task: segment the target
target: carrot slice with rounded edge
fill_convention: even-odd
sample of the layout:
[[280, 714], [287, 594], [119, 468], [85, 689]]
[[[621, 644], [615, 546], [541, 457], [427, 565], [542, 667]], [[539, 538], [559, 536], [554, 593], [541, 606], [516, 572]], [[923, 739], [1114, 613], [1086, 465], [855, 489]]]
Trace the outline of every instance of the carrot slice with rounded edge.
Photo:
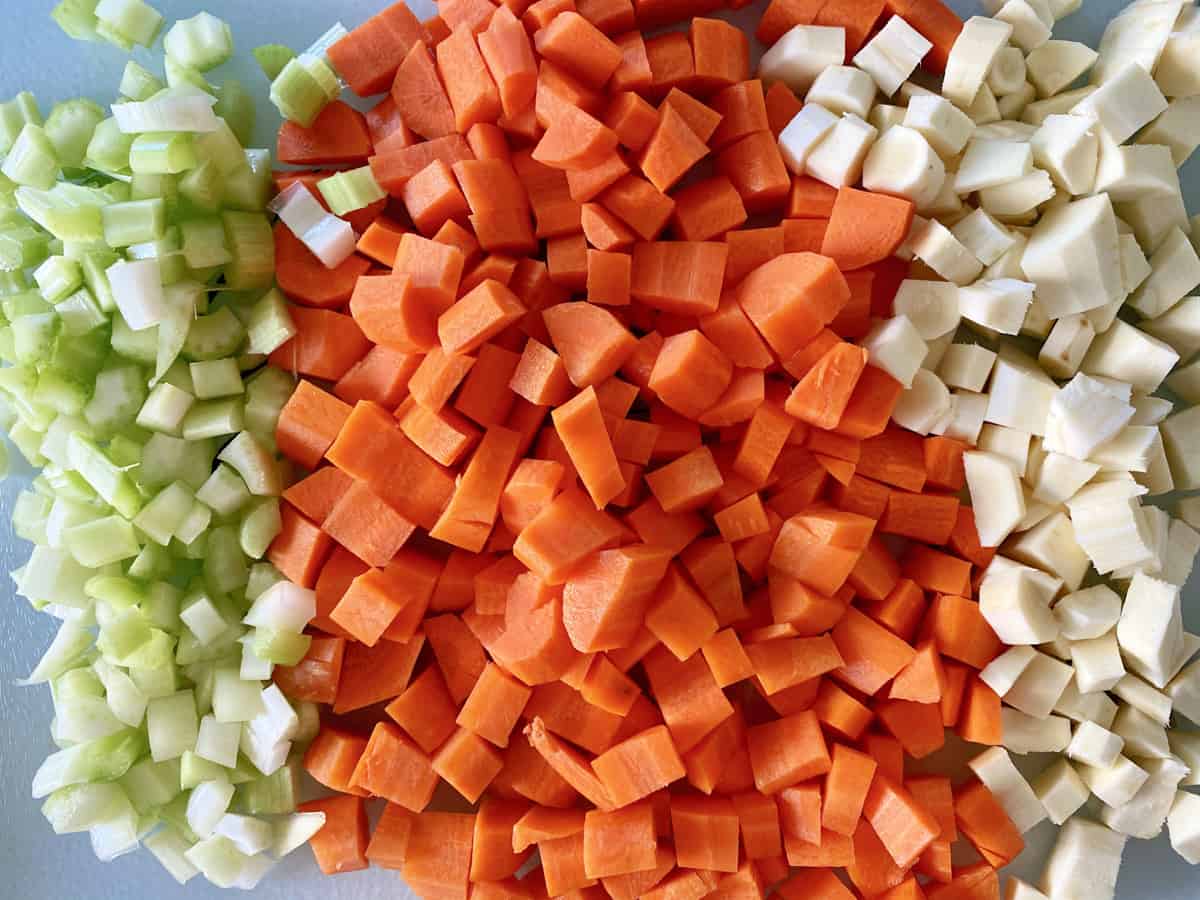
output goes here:
[[568, 170], [584, 170], [600, 164], [616, 149], [618, 141], [615, 133], [597, 119], [577, 107], [565, 106], [549, 125], [533, 151], [533, 159], [553, 168]]
[[289, 120], [285, 121], [279, 130], [277, 142], [277, 159], [281, 162], [296, 165], [344, 165], [364, 162], [372, 151], [372, 143], [364, 115], [341, 101], [336, 100], [325, 106], [308, 128]]
[[457, 128], [453, 108], [441, 80], [433, 55], [424, 43], [416, 43], [410, 49], [399, 66], [391, 86], [391, 96], [404, 122], [413, 132], [427, 139], [432, 139], [453, 134]]
[[275, 261], [275, 276], [281, 290], [296, 302], [312, 307], [333, 308], [343, 306], [349, 299], [359, 278], [367, 273], [371, 263], [365, 258], [354, 253], [333, 270], [325, 267], [287, 226], [280, 222], [274, 227]]

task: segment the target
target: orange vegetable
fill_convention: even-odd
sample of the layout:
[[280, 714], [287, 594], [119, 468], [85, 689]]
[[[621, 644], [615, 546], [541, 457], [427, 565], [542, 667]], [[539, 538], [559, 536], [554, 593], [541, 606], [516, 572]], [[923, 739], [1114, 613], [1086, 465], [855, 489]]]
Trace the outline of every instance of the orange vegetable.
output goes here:
[[362, 798], [348, 795], [342, 795], [309, 801], [297, 806], [298, 812], [320, 812], [326, 816], [322, 828], [309, 840], [319, 867], [326, 874], [338, 874], [367, 868], [368, 822]]
[[406, 884], [420, 896], [459, 900], [466, 900], [474, 831], [474, 814], [439, 812], [424, 812], [416, 817], [410, 834], [402, 876]]
[[714, 311], [718, 305], [728, 249], [724, 243], [679, 241], [675, 242], [642, 242], [634, 245], [631, 290], [633, 299], [665, 312], [687, 315], [702, 315]]
[[636, 340], [626, 327], [608, 311], [589, 303], [564, 303], [543, 310], [542, 315], [554, 347], [560, 355], [572, 383], [581, 388], [596, 384], [612, 376], [630, 356], [636, 345]]
[[360, 789], [366, 794], [382, 797], [418, 814], [429, 804], [438, 782], [438, 776], [431, 767], [429, 758], [396, 726], [386, 722], [378, 722], [351, 776], [351, 786]]
[[785, 205], [790, 186], [790, 178], [773, 135], [766, 131], [755, 131], [723, 148], [716, 156], [716, 170], [729, 178], [742, 198], [747, 210], [752, 213], [772, 211]]
[[944, 747], [944, 727], [939, 703], [918, 703], [906, 700], [890, 699], [876, 704], [875, 712], [885, 726], [902, 744], [907, 754], [918, 760]]
[[367, 739], [346, 731], [331, 727], [323, 729], [306, 750], [303, 759], [303, 767], [316, 781], [334, 790], [345, 793], [362, 794], [362, 789], [352, 786], [352, 776], [367, 746]]
[[645, 241], [653, 240], [666, 226], [674, 208], [674, 200], [659, 190], [648, 181], [633, 173], [621, 178], [599, 196], [598, 202], [621, 220], [640, 238]]
[[834, 317], [849, 298], [849, 291], [844, 279], [830, 260], [808, 253], [782, 255], [750, 272], [742, 281], [738, 289], [739, 303], [764, 338], [780, 356], [789, 356], [818, 334]]
[[834, 429], [840, 422], [867, 363], [867, 351], [842, 341], [826, 352], [800, 380], [787, 399], [785, 410], [788, 414], [817, 428]]
[[324, 107], [310, 126], [305, 127], [291, 121], [285, 121], [279, 132], [276, 158], [281, 162], [298, 165], [329, 165], [362, 164], [371, 153], [372, 144], [363, 114], [340, 101], [336, 100]]
[[1002, 806], [987, 787], [978, 781], [970, 781], [954, 792], [953, 812], [957, 828], [987, 862], [996, 869], [1011, 863], [1025, 847], [1025, 842]]
[[593, 810], [586, 814], [583, 835], [584, 870], [589, 878], [609, 877], [652, 869], [656, 864], [656, 841], [652, 806], [648, 801], [643, 801], [613, 811]]
[[843, 187], [838, 192], [830, 217], [821, 252], [835, 261], [839, 268], [847, 271], [862, 268], [890, 257], [905, 239], [911, 227], [914, 208], [910, 200]]
[[781, 81], [777, 81], [765, 92], [764, 101], [770, 131], [773, 136], [777, 137], [803, 105], [790, 88]]

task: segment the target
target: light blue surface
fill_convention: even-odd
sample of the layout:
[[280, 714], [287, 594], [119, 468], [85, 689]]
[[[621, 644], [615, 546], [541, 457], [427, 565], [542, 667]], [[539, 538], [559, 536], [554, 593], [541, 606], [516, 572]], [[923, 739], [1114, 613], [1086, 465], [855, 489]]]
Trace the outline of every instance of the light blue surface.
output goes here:
[[[31, 775], [52, 747], [47, 731], [52, 711], [47, 688], [18, 688], [15, 680], [26, 676], [53, 635], [55, 620], [33, 612], [5, 580], [0, 585], [0, 822], [0, 900], [168, 900], [174, 898], [204, 899], [230, 896], [197, 878], [185, 888], [179, 887], [144, 849], [105, 865], [93, 858], [86, 834], [55, 837], [30, 796]], [[83, 95], [105, 104], [112, 101], [127, 57], [114, 47], [70, 42], [49, 20], [50, 0], [0, 0], [5, 15], [0, 40], [0, 99], [25, 89], [34, 91], [46, 112], [55, 101]], [[325, 31], [335, 18], [351, 28], [385, 5], [383, 0], [158, 0], [155, 5], [171, 21], [207, 9], [231, 23], [238, 51], [236, 59], [218, 71], [216, 77], [234, 76], [260, 95], [256, 144], [273, 148], [278, 117], [265, 99], [266, 85], [248, 52], [257, 45], [274, 41], [301, 49]], [[255, 895], [270, 900], [313, 898], [372, 900], [412, 896], [393, 872], [378, 869], [330, 878], [320, 877], [309, 851], [301, 849], [260, 885]], [[1120, 900], [1195, 900], [1200, 897], [1200, 874], [1174, 856], [1164, 836], [1153, 842], [1130, 841], [1119, 889]], [[1085, 8], [1056, 27], [1055, 36], [1096, 44], [1105, 21], [1126, 4], [1120, 0], [1085, 0]], [[1015, 871], [1035, 881], [1055, 829], [1045, 822], [1026, 837], [1031, 847]], [[0, 530], [0, 570], [9, 571], [24, 562], [29, 549], [4, 526]], [[1189, 628], [1200, 631], [1200, 596], [1194, 579], [1187, 593]], [[1191, 211], [1200, 210], [1200, 190], [1194, 165], [1184, 179]], [[13, 477], [0, 490], [0, 505], [5, 523], [20, 482]], [[422, 18], [433, 13], [431, 0], [409, 0]], [[977, 2], [951, 1], [961, 14], [978, 13]], [[140, 50], [136, 58], [160, 66], [151, 54]], [[737, 20], [752, 23], [754, 11], [744, 10]]]

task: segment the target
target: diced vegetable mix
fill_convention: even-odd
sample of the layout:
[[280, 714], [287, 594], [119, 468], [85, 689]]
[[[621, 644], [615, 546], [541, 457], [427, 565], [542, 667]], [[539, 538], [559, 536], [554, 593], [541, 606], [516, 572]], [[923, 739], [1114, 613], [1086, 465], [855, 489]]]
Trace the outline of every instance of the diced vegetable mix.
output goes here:
[[[59, 106], [44, 123], [28, 94], [3, 107], [11, 215], [0, 248], [9, 271], [4, 389], [16, 446], [46, 470], [17, 506], [17, 532], [39, 544], [18, 583], [65, 622], [33, 679], [53, 682], [59, 746], [34, 783], [56, 830], [88, 830], [102, 859], [145, 841], [174, 876], [247, 886], [308, 836], [324, 872], [395, 867], [418, 894], [688, 896], [776, 889], [786, 897], [999, 898], [999, 870], [1024, 849], [1023, 833], [1047, 817], [1064, 826], [1040, 884], [1046, 896], [1112, 897], [1124, 841], [1163, 830], [1188, 862], [1200, 861], [1195, 741], [1170, 716], [1199, 719], [1197, 641], [1182, 629], [1179, 594], [1200, 544], [1200, 511], [1185, 498], [1175, 519], [1139, 498], [1194, 488], [1193, 417], [1156, 391], [1192, 402], [1192, 290], [1200, 274], [1175, 171], [1197, 145], [1195, 12], [1181, 3], [1135, 4], [1111, 23], [1098, 51], [1051, 38], [1051, 26], [1078, 3], [1011, 0], [964, 24], [937, 0], [770, 2], [755, 34], [767, 48], [752, 81], [747, 37], [694, 5], [536, 2], [526, 8], [449, 0], [424, 24], [397, 3], [350, 33], [337, 25], [301, 54], [275, 44], [255, 51], [282, 115], [277, 158], [312, 170], [268, 175], [266, 154], [246, 150], [240, 87], [211, 88], [203, 75], [233, 53], [228, 27], [203, 13], [166, 32], [166, 81], [131, 62], [112, 119], [84, 100]], [[163, 21], [141, 2], [67, 3], [54, 14], [71, 35], [150, 45]], [[941, 749], [946, 727], [982, 746], [968, 782], [904, 773], [904, 761]], [[292, 809], [298, 766], [336, 794]], [[477, 808], [469, 815], [427, 809], [441, 780]], [[1066, 754], [1029, 783], [1009, 753]], [[335, 717], [385, 703], [369, 736]], [[344, 82], [358, 95], [388, 95], [364, 116], [338, 99]], [[955, 867], [950, 847], [961, 835], [983, 861]], [[388, 800], [369, 835], [363, 797]], [[648, 37], [638, 30], [689, 18], [687, 29]], [[1093, 793], [1103, 802], [1098, 822], [1076, 814]], [[274, 450], [311, 473], [291, 483]], [[1011, 878], [1006, 897], [1044, 896]]]

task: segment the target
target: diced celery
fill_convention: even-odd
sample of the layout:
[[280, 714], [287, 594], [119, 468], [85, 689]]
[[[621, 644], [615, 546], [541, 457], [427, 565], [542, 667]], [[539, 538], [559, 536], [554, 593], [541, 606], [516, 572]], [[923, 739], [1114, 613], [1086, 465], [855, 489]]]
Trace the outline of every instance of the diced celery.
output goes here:
[[60, 173], [60, 164], [53, 144], [42, 126], [28, 123], [23, 128], [7, 155], [0, 170], [16, 184], [47, 190], [53, 186]]
[[210, 714], [206, 714], [201, 720], [199, 734], [195, 750], [195, 755], [224, 767], [232, 769], [237, 766], [238, 749], [241, 727], [239, 723], [220, 723]]
[[170, 803], [180, 792], [180, 764], [178, 760], [171, 760], [156, 762], [150, 759], [143, 759], [130, 768], [118, 782], [139, 814], [144, 814]]
[[23, 315], [11, 324], [14, 340], [14, 352], [19, 363], [35, 363], [48, 357], [59, 332], [60, 324], [57, 314], [52, 312], [37, 314]]
[[101, 862], [108, 862], [136, 849], [138, 845], [139, 829], [139, 820], [131, 805], [126, 800], [104, 821], [93, 825], [89, 830], [89, 837], [93, 852]]
[[160, 546], [167, 546], [179, 527], [190, 513], [194, 500], [193, 492], [185, 485], [180, 482], [173, 482], [161, 491], [143, 507], [132, 523]]
[[254, 632], [254, 652], [259, 656], [277, 665], [294, 666], [305, 656], [311, 643], [311, 636], [303, 634], [266, 628], [257, 628]]
[[136, 332], [157, 324], [163, 317], [165, 305], [163, 290], [163, 274], [157, 259], [150, 258], [142, 259], [135, 258], [128, 261], [120, 261], [110, 266], [106, 273], [116, 304], [127, 324]]
[[247, 428], [261, 439], [273, 437], [280, 412], [294, 391], [295, 381], [289, 373], [273, 367], [268, 367], [261, 370], [246, 381], [246, 414]]
[[125, 50], [131, 50], [133, 45], [151, 46], [161, 30], [164, 21], [162, 15], [142, 0], [100, 0], [95, 9], [97, 34]]
[[195, 147], [191, 134], [186, 132], [150, 132], [136, 135], [129, 150], [129, 167], [135, 173], [164, 174], [177, 174], [194, 168], [198, 163]]
[[232, 255], [232, 262], [225, 268], [226, 287], [231, 290], [245, 290], [266, 289], [272, 284], [274, 277], [274, 237], [269, 221], [264, 214], [227, 210], [221, 213], [226, 232], [226, 245]]
[[317, 182], [317, 187], [333, 215], [341, 216], [386, 198], [388, 194], [379, 186], [369, 165], [337, 173]]
[[125, 726], [113, 714], [104, 697], [76, 697], [57, 701], [55, 707], [56, 738], [64, 742], [75, 743], [105, 737], [121, 730]]
[[58, 160], [64, 168], [78, 168], [82, 166], [89, 143], [97, 126], [105, 117], [103, 109], [92, 101], [85, 99], [74, 99], [57, 104], [51, 111], [43, 127], [55, 150]]
[[[97, 646], [104, 658], [115, 665], [123, 665], [124, 661], [152, 639], [154, 630], [142, 613], [136, 608], [110, 609], [100, 620], [100, 630]], [[98, 611], [107, 607], [98, 605]]]
[[145, 101], [165, 88], [164, 82], [148, 70], [133, 60], [129, 60], [125, 66], [119, 88], [120, 94], [132, 101], [138, 102]]
[[273, 458], [250, 432], [242, 431], [218, 453], [218, 458], [232, 467], [242, 478], [251, 494], [262, 496], [278, 496], [282, 491], [282, 481], [279, 468]]
[[0, 104], [0, 155], [7, 154], [16, 142], [20, 133], [26, 124], [43, 125], [43, 119], [35, 98], [31, 93], [24, 91], [10, 101]]
[[194, 489], [198, 489], [210, 476], [215, 448], [210, 441], [188, 441], [160, 433], [154, 433], [143, 448], [143, 458], [137, 473], [138, 482], [147, 487], [163, 486], [177, 479]]
[[180, 177], [175, 175], [143, 173], [131, 176], [129, 200], [140, 200], [160, 198], [165, 202], [169, 213], [173, 210], [178, 198]]
[[155, 198], [111, 204], [102, 209], [102, 219], [105, 242], [111, 247], [116, 248], [126, 247], [132, 244], [158, 240], [162, 238], [166, 227], [166, 203], [160, 198]]
[[261, 558], [282, 528], [278, 499], [272, 498], [263, 498], [247, 510], [240, 525], [239, 536], [243, 552], [252, 559]]
[[42, 812], [56, 834], [76, 833], [87, 830], [95, 825], [108, 819], [120, 803], [128, 801], [120, 785], [115, 783], [84, 784], [69, 785], [52, 793], [43, 804]]
[[234, 808], [249, 815], [284, 815], [294, 812], [299, 791], [300, 769], [298, 762], [289, 762], [269, 776], [260, 775], [252, 780], [238, 786], [235, 793]]
[[227, 888], [238, 886], [253, 872], [260, 878], [259, 868], [266, 862], [269, 866], [270, 860], [263, 857], [252, 857], [242, 853], [229, 839], [221, 836], [213, 836], [201, 840], [184, 853], [185, 858], [203, 874], [208, 880], [218, 887]]
[[22, 317], [47, 313], [53, 310], [52, 305], [46, 302], [37, 291], [27, 290], [23, 292], [11, 294], [0, 300], [0, 307], [3, 311], [4, 317], [10, 322]]
[[226, 633], [230, 625], [209, 594], [202, 592], [193, 592], [185, 597], [178, 617], [200, 643], [207, 645]]
[[150, 586], [149, 595], [143, 605], [143, 610], [154, 625], [168, 631], [178, 631], [180, 624], [179, 614], [182, 594], [178, 588], [168, 582], [158, 581]]
[[285, 45], [277, 44], [266, 44], [255, 48], [252, 53], [269, 82], [274, 81], [285, 66], [296, 57], [295, 51]]
[[190, 441], [220, 437], [239, 432], [244, 426], [244, 417], [243, 404], [241, 398], [220, 399], [222, 400], [199, 401], [192, 407], [184, 418], [181, 427], [184, 439]]
[[195, 402], [194, 397], [170, 384], [161, 382], [151, 390], [136, 419], [137, 424], [148, 429], [175, 435], [179, 434], [182, 421]]
[[187, 66], [203, 71], [207, 71], [227, 61], [233, 54], [233, 43], [231, 31], [228, 24], [206, 12], [202, 12], [191, 18], [176, 21], [164, 36], [164, 47], [168, 55]]
[[245, 339], [245, 329], [237, 318], [226, 306], [211, 314], [196, 318], [190, 328], [182, 350], [184, 356], [193, 361], [218, 359], [235, 355]]
[[219, 88], [218, 102], [214, 108], [214, 112], [227, 123], [241, 145], [248, 144], [252, 138], [256, 119], [256, 110], [254, 97], [245, 89], [241, 82], [235, 79], [226, 79]]
[[[34, 395], [34, 402], [57, 411], [62, 419], [64, 415], [73, 417], [81, 413], [89, 399], [89, 390], [85, 382], [62, 374], [54, 369], [47, 368], [40, 376]], [[69, 433], [55, 434], [54, 439], [58, 441], [57, 445], [51, 443], [51, 434], [49, 429], [46, 439], [43, 443], [42, 452], [48, 458], [61, 465], [67, 465], [65, 441]], [[86, 430], [90, 430], [85, 422], [80, 422]], [[57, 450], [57, 454], [52, 453], [52, 447]], [[64, 328], [67, 333], [72, 333]]]
[[245, 590], [246, 600], [251, 603], [269, 588], [276, 583], [283, 580], [283, 577], [270, 562], [258, 562], [251, 566], [249, 577]]
[[[71, 466], [95, 492], [123, 516], [131, 519], [142, 506], [139, 492], [125, 472], [112, 464], [102, 451], [91, 441], [75, 433], [69, 440], [68, 449]], [[142, 468], [146, 467], [146, 460], [144, 456]]]
[[36, 543], [44, 543], [46, 539], [45, 532], [46, 521], [49, 516], [53, 500], [29, 489], [19, 493], [13, 507], [12, 519], [15, 534], [24, 540]]
[[122, 434], [117, 434], [110, 439], [108, 447], [109, 458], [117, 465], [126, 469], [132, 468], [140, 463], [142, 452], [142, 443]]
[[204, 562], [205, 581], [216, 593], [227, 594], [244, 588], [248, 579], [249, 569], [248, 562], [240, 546], [236, 529], [231, 525], [223, 525], [211, 529], [208, 534], [207, 550]]
[[147, 396], [146, 380], [138, 366], [122, 365], [103, 370], [96, 375], [95, 386], [91, 399], [83, 411], [84, 417], [97, 431], [109, 431], [134, 422]]
[[77, 261], [61, 256], [55, 256], [48, 259], [34, 271], [33, 276], [43, 297], [47, 302], [56, 304], [81, 287], [83, 283], [82, 271]]
[[214, 162], [210, 159], [204, 159], [200, 164], [183, 175], [179, 182], [179, 193], [192, 207], [205, 212], [214, 212], [219, 208], [224, 191], [224, 178]]
[[191, 511], [177, 531], [177, 539], [186, 545], [186, 554], [189, 559], [203, 559], [206, 552], [207, 542], [205, 533], [211, 522], [212, 517], [211, 510], [201, 502], [196, 501]]
[[94, 41], [98, 39], [96, 31], [97, 22], [95, 14], [96, 0], [61, 0], [52, 10], [51, 17], [68, 36], [77, 40]]
[[225, 232], [222, 222], [217, 217], [202, 217], [180, 223], [182, 251], [189, 267], [197, 269], [213, 266], [223, 266], [232, 259], [225, 245]]
[[17, 226], [13, 225], [0, 228], [0, 270], [6, 271], [31, 268], [38, 265], [48, 257], [50, 236], [45, 232], [30, 225]]
[[[179, 688], [174, 662], [169, 654], [164, 659], [153, 667], [131, 666], [128, 670], [131, 679], [136, 687], [148, 700], [170, 695]], [[178, 631], [179, 627], [177, 621], [172, 627], [173, 631]]]
[[105, 311], [113, 311], [116, 306], [106, 272], [120, 258], [114, 253], [107, 250], [95, 250], [87, 253], [82, 257], [81, 262], [85, 283], [98, 303], [101, 309]]
[[195, 136], [196, 153], [200, 159], [211, 162], [224, 177], [239, 171], [247, 165], [245, 153], [241, 143], [229, 124], [221, 118], [217, 118], [212, 130]]
[[170, 696], [151, 700], [147, 705], [146, 725], [151, 755], [156, 762], [177, 758], [194, 746], [198, 733], [198, 719], [192, 690], [182, 690]]
[[64, 531], [64, 540], [68, 549], [79, 563], [90, 568], [96, 568], [136, 556], [140, 548], [130, 523], [119, 516], [111, 516], [74, 526]]
[[167, 826], [145, 839], [143, 843], [149, 851], [153, 854], [172, 877], [181, 885], [186, 884], [200, 872], [185, 856], [192, 846], [175, 827]]
[[239, 671], [240, 677], [245, 680], [267, 680], [271, 678], [274, 664], [269, 661], [258, 656], [253, 650], [253, 633], [248, 633], [238, 639], [241, 645], [241, 659]]
[[[75, 665], [92, 646], [93, 634], [73, 620], [63, 620], [54, 639], [41, 658], [31, 674], [23, 683], [28, 685], [46, 682], [59, 676]], [[28, 595], [30, 593], [24, 585], [29, 581], [27, 566], [27, 577], [22, 580], [21, 590]]]
[[309, 127], [326, 105], [340, 93], [340, 84], [336, 75], [324, 59], [306, 54], [289, 60], [271, 83], [269, 97], [282, 116], [304, 127]]
[[[65, 548], [64, 532], [70, 528], [102, 517], [106, 511], [102, 507], [79, 502], [59, 495], [54, 501], [46, 523], [47, 539], [48, 546], [57, 549]], [[93, 579], [84, 585], [87, 596], [94, 596], [89, 587]]]
[[296, 329], [289, 312], [286, 300], [277, 288], [272, 288], [258, 300], [252, 308], [246, 327], [248, 338], [248, 350], [254, 353], [269, 354], [295, 336]]
[[20, 210], [52, 235], [63, 240], [91, 242], [103, 238], [102, 211], [88, 190], [64, 183], [55, 186], [52, 190], [46, 191], [24, 186], [17, 189], [15, 199]]
[[63, 333], [70, 337], [77, 337], [93, 331], [106, 323], [109, 319], [101, 309], [88, 288], [81, 287], [56, 305], [56, 311], [61, 321]]
[[164, 67], [166, 79], [169, 88], [194, 88], [211, 95], [214, 91], [212, 87], [204, 77], [203, 73], [198, 70], [180, 63], [168, 55], [164, 61]]
[[240, 371], [234, 359], [227, 357], [220, 359], [208, 360], [190, 363], [190, 368], [197, 399], [206, 400], [242, 394], [244, 389]]
[[248, 165], [226, 177], [223, 204], [230, 209], [253, 212], [265, 209], [273, 190], [269, 151], [258, 149], [248, 149], [243, 152]]
[[154, 362], [158, 344], [158, 335], [153, 327], [136, 331], [132, 330], [123, 317], [118, 313], [112, 317], [112, 329], [111, 340], [113, 351], [120, 356], [145, 365]]
[[109, 117], [100, 122], [95, 128], [85, 154], [85, 163], [90, 167], [104, 172], [119, 173], [129, 171], [130, 155], [135, 135], [121, 133], [115, 118]]
[[109, 575], [99, 575], [90, 579], [85, 587], [88, 595], [114, 608], [125, 609], [138, 606], [146, 599], [147, 595], [141, 587], [132, 581], [121, 576]]
[[70, 785], [110, 781], [120, 778], [147, 751], [147, 738], [140, 730], [126, 729], [110, 736], [78, 744], [50, 755], [35, 774], [33, 781], [33, 797], [39, 799]]

